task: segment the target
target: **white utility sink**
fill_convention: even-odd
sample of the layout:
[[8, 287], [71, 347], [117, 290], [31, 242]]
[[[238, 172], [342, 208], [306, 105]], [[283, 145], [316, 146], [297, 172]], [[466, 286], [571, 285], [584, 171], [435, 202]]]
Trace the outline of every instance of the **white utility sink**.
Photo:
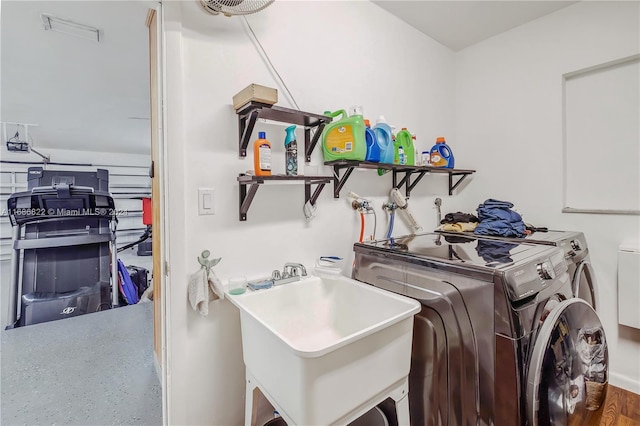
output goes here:
[[311, 276], [298, 281], [263, 290], [249, 291], [241, 295], [230, 295], [229, 300], [240, 309], [244, 361], [248, 372], [247, 377], [252, 377], [268, 399], [278, 407], [284, 418], [298, 425], [326, 425], [351, 420], [355, 412], [364, 413], [369, 407], [364, 407], [369, 401], [387, 396], [389, 390], [408, 377], [410, 365], [413, 317], [421, 308], [417, 301], [341, 276], [330, 278]]

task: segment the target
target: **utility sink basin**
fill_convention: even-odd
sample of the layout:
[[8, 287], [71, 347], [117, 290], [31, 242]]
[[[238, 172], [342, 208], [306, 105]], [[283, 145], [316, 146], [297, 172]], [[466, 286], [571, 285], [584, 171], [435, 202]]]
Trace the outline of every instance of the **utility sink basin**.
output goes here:
[[299, 425], [325, 425], [343, 422], [355, 410], [366, 411], [364, 405], [378, 397], [380, 403], [387, 395], [387, 391], [406, 378], [409, 373], [413, 324], [413, 317], [421, 308], [417, 301], [341, 276], [331, 278], [311, 276], [294, 282], [263, 290], [249, 291], [241, 295], [230, 295], [229, 300], [240, 309], [244, 361], [248, 374], [271, 402], [280, 410], [283, 417]]

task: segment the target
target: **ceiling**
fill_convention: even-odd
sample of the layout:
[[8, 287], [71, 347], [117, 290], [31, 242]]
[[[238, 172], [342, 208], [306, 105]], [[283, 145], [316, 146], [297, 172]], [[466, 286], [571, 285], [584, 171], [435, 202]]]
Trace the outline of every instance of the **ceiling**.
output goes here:
[[[2, 121], [39, 124], [28, 132], [34, 148], [61, 148], [65, 149], [146, 154], [150, 152], [148, 32], [145, 22], [148, 10], [158, 4], [148, 1], [2, 1], [1, 28], [2, 99], [0, 112]], [[97, 42], [45, 29], [40, 15], [42, 12], [97, 28], [101, 31], [101, 41]], [[16, 126], [7, 126], [7, 133], [12, 137], [16, 130]], [[65, 161], [59, 157], [54, 161]]]
[[514, 0], [492, 1], [418, 1], [374, 0], [373, 2], [423, 33], [451, 49], [457, 51], [508, 30], [575, 3], [575, 1], [520, 1]]

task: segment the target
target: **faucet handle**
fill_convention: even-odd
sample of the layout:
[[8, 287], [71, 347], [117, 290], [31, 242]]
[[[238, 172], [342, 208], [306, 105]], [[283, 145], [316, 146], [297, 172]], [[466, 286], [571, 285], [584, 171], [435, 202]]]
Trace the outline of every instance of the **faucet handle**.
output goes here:
[[272, 275], [272, 279], [277, 280], [281, 279], [281, 275], [280, 271], [276, 269], [277, 270], [273, 270]]
[[300, 263], [286, 263], [284, 269], [285, 272], [288, 272], [288, 270], [291, 270], [290, 276], [297, 276], [299, 271], [301, 276], [305, 276], [307, 275], [306, 268]]

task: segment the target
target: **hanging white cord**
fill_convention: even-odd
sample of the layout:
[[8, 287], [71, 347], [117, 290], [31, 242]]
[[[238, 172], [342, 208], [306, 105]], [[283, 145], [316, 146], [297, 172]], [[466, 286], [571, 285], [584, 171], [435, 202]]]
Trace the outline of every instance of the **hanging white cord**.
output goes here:
[[260, 52], [268, 64], [273, 74], [275, 75], [286, 92], [288, 97], [297, 110], [301, 110], [300, 109], [292, 94], [284, 81], [271, 61], [267, 53], [254, 32], [245, 15], [241, 15], [244, 21], [249, 30], [252, 40], [254, 41]]

